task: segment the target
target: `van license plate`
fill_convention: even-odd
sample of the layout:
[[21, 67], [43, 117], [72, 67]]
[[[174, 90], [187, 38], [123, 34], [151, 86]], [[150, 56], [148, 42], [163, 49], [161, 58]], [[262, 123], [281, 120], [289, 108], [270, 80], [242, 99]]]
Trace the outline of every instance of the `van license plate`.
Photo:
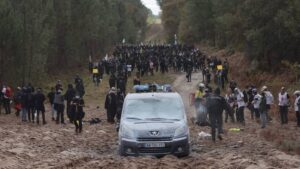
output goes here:
[[157, 143], [146, 143], [143, 145], [147, 148], [151, 148], [160, 147], [165, 147], [165, 143], [161, 143], [159, 142]]

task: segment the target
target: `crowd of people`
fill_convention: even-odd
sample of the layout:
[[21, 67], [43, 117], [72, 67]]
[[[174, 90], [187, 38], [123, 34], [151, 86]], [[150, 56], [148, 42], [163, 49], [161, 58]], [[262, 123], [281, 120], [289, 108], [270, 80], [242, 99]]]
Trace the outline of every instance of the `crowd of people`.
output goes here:
[[[22, 122], [27, 122], [40, 124], [41, 119], [44, 126], [47, 123], [45, 113], [46, 111], [45, 106], [45, 102], [48, 96], [51, 109], [51, 113], [52, 121], [54, 121], [58, 124], [65, 124], [65, 117], [64, 113], [66, 108], [67, 116], [71, 122], [76, 126], [76, 133], [80, 133], [82, 130], [82, 120], [85, 114], [83, 110], [84, 104], [83, 97], [85, 92], [83, 82], [79, 75], [76, 75], [75, 80], [75, 87], [73, 87], [73, 84], [69, 84], [68, 88], [63, 95], [63, 86], [60, 80], [57, 81], [56, 85], [52, 87], [50, 92], [46, 96], [41, 88], [34, 88], [30, 83], [21, 87], [17, 87], [15, 93], [11, 88], [4, 84], [1, 91], [1, 103], [5, 109], [5, 114], [11, 114], [11, 104], [14, 103], [14, 107], [16, 111], [15, 116], [20, 117]], [[0, 111], [1, 113], [1, 106]]]
[[[203, 126], [207, 125], [211, 126], [212, 130], [212, 138], [214, 142], [216, 138], [216, 128], [218, 132], [217, 136], [222, 139], [221, 135], [223, 132], [223, 121], [228, 122], [228, 118], [230, 118], [232, 123], [236, 122], [244, 126], [246, 125], [245, 116], [245, 107], [249, 110], [252, 120], [256, 120], [260, 124], [261, 128], [265, 128], [268, 123], [272, 121], [270, 114], [271, 111], [274, 111], [275, 105], [275, 99], [272, 93], [267, 86], [264, 86], [259, 89], [253, 85], [249, 85], [243, 90], [239, 88], [236, 82], [230, 80], [228, 87], [225, 97], [221, 96], [221, 91], [218, 85], [214, 91], [211, 90], [211, 88], [203, 83], [199, 83], [199, 87], [195, 93], [194, 98], [194, 103], [196, 111], [196, 124]], [[283, 125], [288, 124], [288, 117], [289, 107], [291, 106], [292, 100], [285, 87], [282, 87], [278, 95], [278, 107], [280, 119], [280, 123]], [[296, 114], [297, 126], [300, 127], [300, 91], [296, 90], [294, 93], [295, 98], [293, 107]], [[223, 120], [223, 112], [225, 109], [225, 120]]]
[[[128, 77], [134, 74], [133, 85], [137, 85], [141, 84], [141, 78], [154, 75], [158, 72], [164, 73], [173, 72], [185, 72], [187, 82], [191, 82], [191, 76], [193, 72], [202, 72], [202, 78], [203, 80], [195, 94], [195, 103], [197, 114], [198, 125], [210, 125], [213, 129], [212, 133], [216, 133], [216, 129], [218, 129], [218, 133], [222, 133], [223, 116], [222, 113], [225, 109], [225, 123], [230, 118], [231, 122], [237, 122], [245, 126], [245, 108], [248, 108], [251, 113], [251, 118], [261, 123], [261, 127], [265, 128], [272, 119], [270, 115], [271, 108], [275, 101], [274, 97], [268, 87], [264, 86], [260, 89], [252, 85], [248, 85], [243, 91], [234, 80], [228, 81], [229, 65], [227, 60], [222, 61], [216, 57], [209, 57], [193, 46], [181, 45], [123, 45], [115, 46], [115, 49], [111, 56], [106, 56], [98, 62], [89, 62], [89, 70], [96, 87], [100, 85], [104, 75], [108, 76], [110, 90], [107, 95], [105, 100], [104, 107], [107, 111], [107, 122], [112, 123], [120, 120], [127, 86]], [[77, 74], [74, 80], [74, 84], [69, 84], [65, 93], [63, 93], [63, 86], [60, 80], [52, 87], [50, 92], [45, 96], [44, 91], [40, 88], [35, 89], [30, 83], [22, 87], [17, 87], [15, 93], [8, 85], [3, 85], [0, 93], [0, 114], [2, 105], [6, 114], [11, 114], [11, 104], [14, 103], [16, 111], [16, 116], [21, 116], [21, 121], [26, 122], [39, 123], [41, 114], [42, 123], [46, 125], [45, 110], [45, 101], [47, 97], [51, 106], [51, 114], [52, 120], [58, 124], [60, 123], [65, 124], [65, 117], [64, 112], [66, 112], [69, 121], [75, 125], [76, 133], [82, 132], [82, 120], [85, 114], [83, 108], [85, 91], [82, 79]], [[283, 86], [278, 95], [278, 102], [281, 124], [288, 124], [288, 109], [291, 104], [291, 98]], [[300, 91], [295, 91], [296, 98], [294, 102], [294, 106], [297, 117], [297, 125], [300, 126]], [[221, 96], [222, 91], [226, 93], [225, 97]], [[211, 86], [216, 86], [214, 91]]]

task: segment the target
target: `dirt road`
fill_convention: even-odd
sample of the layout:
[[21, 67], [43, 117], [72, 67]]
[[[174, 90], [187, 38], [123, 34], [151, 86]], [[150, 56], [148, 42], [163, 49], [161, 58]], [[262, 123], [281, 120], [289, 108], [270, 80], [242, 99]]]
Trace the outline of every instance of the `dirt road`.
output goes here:
[[[226, 132], [224, 140], [213, 143], [209, 140], [198, 140], [198, 133], [201, 131], [210, 132], [209, 127], [201, 128], [190, 124], [191, 139], [192, 145], [192, 151], [191, 156], [179, 159], [170, 155], [159, 159], [152, 157], [121, 157], [117, 155], [117, 134], [113, 125], [108, 124], [104, 121], [97, 125], [84, 124], [84, 132], [78, 136], [74, 134], [74, 126], [70, 124], [64, 125], [57, 125], [48, 120], [48, 124], [44, 126], [38, 126], [34, 124], [25, 124], [16, 121], [16, 117], [12, 115], [0, 115], [0, 168], [75, 168], [99, 168], [108, 169], [112, 168], [125, 169], [159, 169], [164, 168], [169, 169], [176, 168], [180, 169], [185, 168], [191, 169], [224, 168], [246, 168], [250, 169], [263, 168], [299, 168], [300, 164], [300, 160], [299, 156], [288, 155], [275, 149], [271, 144], [261, 139], [260, 134], [261, 130], [258, 124], [250, 120], [248, 115], [246, 115], [246, 126], [242, 132]], [[193, 74], [191, 83], [187, 83], [184, 74], [178, 75], [173, 85], [183, 98], [185, 103], [188, 116], [192, 118], [193, 112], [193, 108], [189, 106], [189, 94], [194, 91], [201, 78], [199, 73]], [[97, 105], [94, 103], [86, 107], [87, 115], [86, 119], [93, 117], [100, 117], [104, 120], [105, 116], [103, 109], [96, 109]], [[224, 125], [225, 131], [231, 127], [243, 127], [236, 124], [229, 124]], [[267, 127], [278, 127], [272, 124]]]

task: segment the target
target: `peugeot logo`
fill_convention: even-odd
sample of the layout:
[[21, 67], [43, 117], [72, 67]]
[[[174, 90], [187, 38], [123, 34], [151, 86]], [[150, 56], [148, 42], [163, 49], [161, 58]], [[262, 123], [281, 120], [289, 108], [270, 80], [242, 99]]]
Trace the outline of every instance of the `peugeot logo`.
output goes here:
[[159, 131], [150, 131], [150, 135], [153, 136], [158, 136], [159, 135]]

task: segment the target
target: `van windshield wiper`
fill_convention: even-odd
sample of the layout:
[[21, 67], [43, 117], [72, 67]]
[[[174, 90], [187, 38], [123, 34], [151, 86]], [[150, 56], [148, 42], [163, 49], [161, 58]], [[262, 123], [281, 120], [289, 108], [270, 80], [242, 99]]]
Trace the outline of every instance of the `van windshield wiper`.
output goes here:
[[137, 120], [142, 120], [142, 119], [134, 117], [126, 117], [126, 119]]
[[162, 118], [146, 118], [146, 120], [160, 121], [168, 120], [175, 121], [180, 121], [180, 119], [176, 119]]

